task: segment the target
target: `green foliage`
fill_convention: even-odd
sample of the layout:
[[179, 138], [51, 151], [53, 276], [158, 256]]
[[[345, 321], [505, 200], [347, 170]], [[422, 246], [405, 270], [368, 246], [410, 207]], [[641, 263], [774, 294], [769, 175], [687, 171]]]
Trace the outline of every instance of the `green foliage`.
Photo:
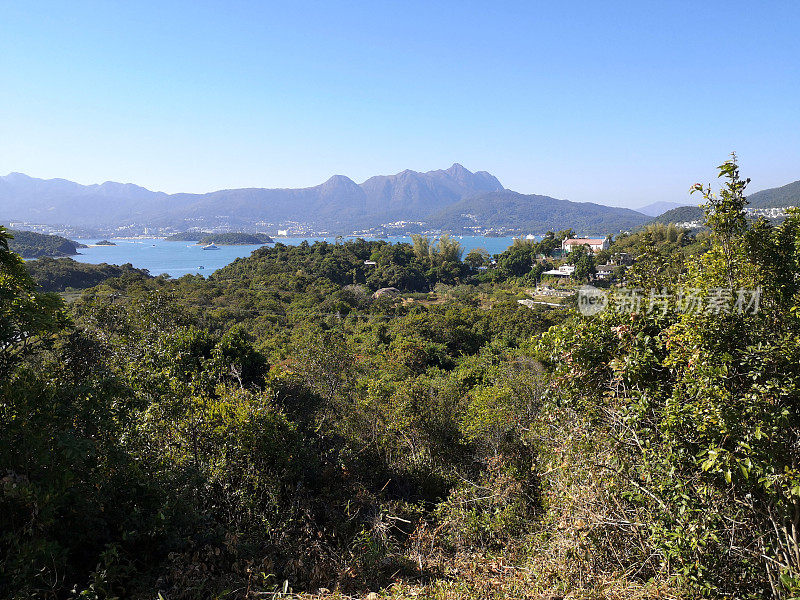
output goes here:
[[475, 270], [481, 267], [486, 267], [489, 265], [491, 258], [490, 254], [484, 248], [475, 248], [468, 253], [463, 261], [472, 269]]
[[204, 231], [197, 229], [193, 229], [171, 235], [166, 238], [166, 241], [193, 241], [197, 242], [201, 239], [209, 234], [209, 232]]
[[650, 221], [649, 225], [657, 224], [666, 225], [678, 223], [705, 222], [705, 214], [702, 208], [695, 206], [681, 206], [670, 210], [656, 217]]
[[[481, 543], [493, 548], [529, 523], [537, 498], [529, 445], [514, 427], [492, 418], [492, 388], [498, 389], [506, 415], [525, 402], [527, 419], [535, 412], [527, 363], [518, 361], [518, 345], [556, 319], [506, 300], [491, 300], [486, 291], [457, 280], [470, 277], [456, 242], [444, 237], [419, 259], [411, 246], [364, 241], [264, 248], [209, 277], [151, 278], [130, 271], [104, 280], [69, 306], [76, 329], [61, 329], [51, 343], [15, 360], [2, 383], [0, 457], [4, 470], [0, 548], [4, 595], [39, 597], [76, 593], [85, 597], [140, 597], [157, 587], [173, 598], [209, 597], [229, 589], [275, 590], [277, 584], [300, 590], [322, 585], [348, 590], [385, 584], [398, 573], [414, 574], [419, 568], [405, 557], [415, 534], [436, 523], [438, 507], [465, 481], [502, 490], [507, 499], [476, 512]], [[424, 289], [437, 284], [437, 304], [429, 304], [427, 293], [411, 303], [371, 298], [371, 289], [397, 281], [403, 289]], [[33, 293], [33, 283], [18, 256], [3, 254], [17, 279], [7, 292], [14, 302]], [[31, 269], [55, 283], [79, 276], [62, 261], [41, 261]], [[458, 508], [446, 518], [455, 541], [465, 525]], [[491, 475], [484, 465], [498, 465], [497, 453], [507, 453], [509, 463]]]
[[719, 168], [719, 177], [724, 177], [728, 180], [718, 196], [713, 193], [710, 186], [703, 188], [702, 184], [697, 184], [692, 188], [692, 192], [700, 192], [706, 201], [705, 207], [707, 225], [711, 228], [715, 239], [722, 251], [726, 262], [727, 274], [727, 281], [731, 288], [734, 286], [734, 256], [740, 246], [739, 242], [741, 237], [747, 229], [747, 219], [744, 210], [747, 202], [743, 192], [750, 180], [741, 180], [735, 154]]
[[36, 285], [26, 270], [24, 262], [20, 256], [9, 250], [10, 233], [0, 226], [0, 379], [6, 377], [15, 363], [19, 361], [42, 337], [64, 325], [60, 299], [54, 296], [35, 292]]
[[104, 263], [100, 264], [81, 263], [69, 258], [54, 259], [49, 257], [25, 262], [26, 268], [41, 290], [47, 292], [63, 292], [69, 289], [80, 290], [96, 286], [109, 279], [122, 277], [131, 278], [149, 278], [150, 276], [146, 270], [136, 269], [129, 263], [119, 266]]
[[569, 255], [569, 260], [575, 267], [572, 277], [579, 281], [589, 281], [592, 276], [596, 273], [594, 255], [584, 246], [578, 246], [571, 251]]
[[[735, 161], [729, 161], [719, 168], [726, 183], [719, 198], [705, 188], [712, 234], [708, 251], [698, 256], [683, 256], [668, 269], [653, 269], [659, 262], [658, 252], [643, 252], [628, 276], [641, 285], [679, 284], [706, 294], [719, 289], [762, 289], [760, 312], [693, 312], [611, 313], [567, 323], [543, 336], [539, 351], [553, 369], [559, 396], [595, 422], [598, 433], [617, 441], [601, 460], [611, 468], [613, 486], [619, 490], [609, 521], [640, 524], [634, 527], [657, 572], [667, 573], [680, 585], [707, 596], [788, 597], [798, 572], [795, 550], [798, 546], [791, 524], [798, 511], [796, 457], [800, 371], [798, 367], [798, 320], [792, 309], [798, 302], [796, 277], [799, 246], [796, 216], [777, 228], [761, 221], [749, 231], [743, 215], [745, 182], [740, 179]], [[598, 556], [611, 549], [598, 537]]]
[[[540, 242], [521, 240], [497, 257], [495, 269], [484, 252], [469, 253], [464, 263], [455, 240], [418, 237], [410, 244], [357, 241], [264, 247], [208, 277], [152, 278], [129, 272], [103, 280], [68, 307], [73, 325], [58, 321], [59, 301], [37, 293], [21, 259], [0, 245], [3, 338], [8, 349], [0, 382], [0, 595], [11, 597], [153, 597], [155, 589], [168, 598], [240, 597], [326, 588], [357, 595], [399, 580], [426, 585], [418, 594], [439, 591], [445, 577], [432, 564], [479, 564], [486, 580], [488, 556], [510, 561], [528, 585], [495, 594], [517, 597], [544, 589], [591, 597], [651, 589], [663, 597], [792, 598], [800, 580], [797, 520], [800, 509], [800, 410], [800, 212], [779, 225], [741, 221], [744, 187], [734, 161], [720, 167], [726, 183], [719, 199], [708, 190], [710, 235], [695, 237], [670, 225], [654, 225], [618, 238], [607, 253], [572, 252], [578, 278], [589, 279], [594, 262], [629, 254], [637, 260], [624, 274], [626, 285], [689, 288], [705, 294], [761, 289], [759, 311], [608, 311], [593, 317], [521, 306], [517, 301], [570, 231], [550, 232]], [[400, 298], [372, 298], [373, 290], [391, 286], [403, 291]], [[65, 263], [44, 261], [34, 268], [57, 274]]]

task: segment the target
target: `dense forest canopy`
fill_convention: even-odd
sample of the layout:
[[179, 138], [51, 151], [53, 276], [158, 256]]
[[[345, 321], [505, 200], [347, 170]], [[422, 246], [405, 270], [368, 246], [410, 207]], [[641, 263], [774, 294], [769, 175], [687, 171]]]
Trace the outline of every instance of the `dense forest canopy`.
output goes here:
[[[13, 598], [251, 598], [324, 589], [353, 594], [383, 590], [388, 597], [508, 598], [513, 597], [647, 598], [651, 597], [790, 598], [800, 594], [800, 474], [800, 212], [778, 225], [745, 219], [745, 185], [734, 158], [719, 167], [724, 186], [718, 194], [700, 186], [710, 232], [697, 235], [659, 223], [617, 239], [610, 249], [593, 255], [581, 246], [563, 260], [554, 255], [571, 231], [550, 232], [541, 242], [521, 240], [495, 258], [477, 249], [464, 256], [456, 239], [415, 236], [411, 244], [358, 241], [263, 247], [207, 277], [152, 278], [125, 266], [66, 306], [59, 296], [41, 290], [0, 229], [0, 596]], [[587, 317], [580, 308], [520, 305], [547, 270], [566, 260], [575, 267], [572, 286], [592, 280], [608, 300], [607, 309]], [[41, 261], [31, 274], [64, 282], [70, 261]], [[612, 260], [621, 267], [611, 281], [595, 281], [596, 266]], [[373, 295], [387, 286], [401, 290], [398, 297]]]

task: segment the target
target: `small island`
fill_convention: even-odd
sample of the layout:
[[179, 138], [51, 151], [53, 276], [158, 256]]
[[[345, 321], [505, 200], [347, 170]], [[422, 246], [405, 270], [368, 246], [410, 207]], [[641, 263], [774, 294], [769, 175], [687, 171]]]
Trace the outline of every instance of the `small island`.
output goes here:
[[209, 232], [196, 229], [174, 234], [166, 238], [166, 241], [191, 241], [195, 242], [199, 245], [208, 245], [212, 243], [216, 245], [258, 245], [262, 244], [273, 243], [273, 239], [268, 235], [260, 233], [256, 233], [234, 232], [213, 234]]
[[95, 246], [116, 246], [116, 244], [108, 240], [103, 240], [96, 242]]
[[206, 245], [210, 244], [221, 245], [261, 245], [269, 243], [273, 243], [273, 239], [269, 236], [265, 234], [255, 234], [238, 232], [232, 233], [209, 234], [202, 237], [198, 240], [198, 245]]

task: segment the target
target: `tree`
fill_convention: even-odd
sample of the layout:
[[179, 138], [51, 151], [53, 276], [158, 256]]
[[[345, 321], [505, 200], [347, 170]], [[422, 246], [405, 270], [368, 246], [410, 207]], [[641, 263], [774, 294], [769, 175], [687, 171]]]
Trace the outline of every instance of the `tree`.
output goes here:
[[488, 251], [482, 248], [475, 248], [468, 253], [463, 261], [472, 269], [475, 270], [482, 266], [488, 265], [490, 258]]
[[725, 260], [727, 281], [730, 288], [734, 289], [735, 271], [735, 261], [734, 256], [741, 247], [739, 243], [747, 228], [747, 220], [744, 208], [748, 204], [743, 192], [751, 179], [742, 180], [739, 175], [739, 169], [736, 154], [732, 153], [731, 158], [718, 167], [719, 172], [718, 177], [724, 177], [728, 180], [718, 196], [713, 193], [710, 184], [705, 188], [697, 182], [691, 189], [691, 193], [701, 193], [706, 202], [703, 207], [706, 214], [706, 221], [721, 249]]
[[65, 322], [62, 311], [63, 304], [60, 298], [54, 295], [37, 293], [35, 283], [26, 270], [24, 262], [18, 254], [10, 251], [8, 241], [11, 236], [5, 228], [0, 225], [0, 377], [6, 376], [12, 367], [29, 349], [30, 345], [38, 336], [55, 331]]
[[412, 237], [413, 248], [414, 254], [419, 261], [426, 261], [430, 260], [431, 250], [432, 246], [430, 238], [428, 236], [424, 236], [420, 234], [412, 234], [411, 239]]
[[570, 253], [570, 261], [575, 267], [572, 277], [577, 280], [582, 281], [588, 281], [590, 277], [596, 273], [595, 262], [590, 250], [585, 246], [580, 245], [574, 248]]
[[505, 277], [513, 276], [517, 277], [527, 274], [532, 268], [537, 251], [537, 246], [530, 244], [514, 244], [498, 256], [497, 260], [498, 268]]
[[454, 263], [460, 263], [463, 251], [463, 249], [459, 241], [450, 237], [448, 234], [443, 234], [439, 239], [434, 250], [435, 261], [437, 264]]

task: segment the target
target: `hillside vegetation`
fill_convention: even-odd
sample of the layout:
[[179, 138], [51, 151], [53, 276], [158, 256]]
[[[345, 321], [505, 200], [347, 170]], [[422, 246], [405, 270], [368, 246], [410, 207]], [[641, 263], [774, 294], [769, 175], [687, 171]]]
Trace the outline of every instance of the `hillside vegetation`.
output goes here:
[[166, 241], [193, 241], [197, 242], [202, 238], [210, 234], [208, 232], [200, 230], [189, 230], [187, 231], [178, 233], [171, 235], [166, 238], [165, 237]]
[[198, 240], [198, 244], [208, 244], [213, 243], [216, 245], [255, 245], [273, 243], [272, 237], [264, 234], [236, 233], [232, 233], [210, 234], [206, 234]]
[[750, 206], [757, 208], [767, 208], [793, 206], [800, 207], [800, 180], [780, 187], [760, 191], [753, 194], [748, 198]]
[[445, 208], [428, 218], [431, 226], [457, 233], [466, 231], [477, 223], [489, 228], [509, 228], [518, 232], [539, 234], [568, 227], [587, 235], [604, 235], [608, 233], [629, 230], [648, 221], [648, 217], [633, 210], [588, 203], [579, 203], [536, 195], [525, 195], [509, 191], [502, 191], [473, 196]]
[[649, 222], [654, 223], [660, 223], [666, 225], [672, 223], [684, 223], [699, 222], [701, 223], [705, 221], [705, 214], [702, 208], [695, 206], [685, 206], [672, 209], [656, 217]]
[[78, 254], [78, 248], [85, 247], [78, 243], [60, 236], [41, 234], [29, 231], [9, 230], [9, 248], [25, 258], [56, 257], [72, 256]]
[[104, 263], [98, 264], [81, 263], [69, 258], [63, 258], [57, 259], [47, 257], [34, 260], [26, 261], [25, 266], [29, 274], [38, 285], [40, 290], [46, 292], [63, 292], [69, 290], [80, 290], [96, 286], [109, 279], [124, 277], [130, 277], [137, 279], [151, 277], [146, 270], [133, 268], [130, 263], [119, 266]]
[[[623, 288], [607, 287], [608, 309], [585, 317], [581, 298], [556, 309], [518, 304], [555, 260], [547, 257], [571, 231], [550, 232], [541, 243], [520, 240], [495, 259], [476, 249], [463, 257], [457, 240], [416, 236], [411, 244], [357, 241], [264, 247], [209, 276], [109, 278], [67, 307], [55, 295], [38, 292], [18, 255], [8, 251], [0, 229], [0, 596], [12, 598], [269, 598], [293, 593], [398, 598], [791, 598], [800, 595], [800, 472], [800, 212], [777, 225], [744, 218], [744, 182], [734, 159], [720, 166], [724, 185], [719, 195], [701, 187], [710, 233], [696, 235], [657, 223], [618, 239], [604, 255], [573, 250], [573, 286], [590, 280], [596, 262], [625, 255], [636, 261], [616, 274]], [[384, 287], [397, 287], [401, 295], [372, 295]]]

